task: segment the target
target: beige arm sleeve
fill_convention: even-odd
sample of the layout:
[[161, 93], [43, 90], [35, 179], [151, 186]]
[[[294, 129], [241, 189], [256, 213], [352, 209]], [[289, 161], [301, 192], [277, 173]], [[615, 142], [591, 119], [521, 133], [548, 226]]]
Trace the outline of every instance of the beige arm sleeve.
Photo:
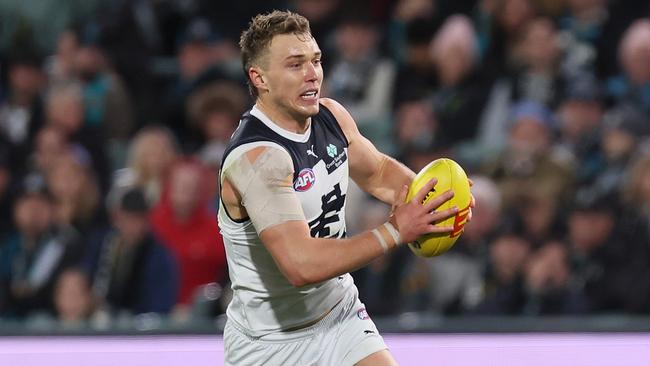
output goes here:
[[224, 166], [223, 174], [241, 195], [241, 204], [246, 210], [258, 234], [266, 228], [292, 220], [305, 220], [301, 205], [293, 189], [292, 181], [293, 175], [293, 163], [288, 153], [280, 147], [263, 146], [254, 148], [242, 154]]

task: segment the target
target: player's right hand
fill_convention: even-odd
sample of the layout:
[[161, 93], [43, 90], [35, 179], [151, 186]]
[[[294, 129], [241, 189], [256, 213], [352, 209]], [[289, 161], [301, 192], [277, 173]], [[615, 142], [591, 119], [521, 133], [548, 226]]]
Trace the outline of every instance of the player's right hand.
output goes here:
[[422, 203], [425, 199], [428, 193], [434, 188], [437, 183], [437, 179], [432, 179], [420, 189], [409, 202], [405, 202], [408, 192], [408, 186], [404, 185], [400, 193], [392, 215], [389, 221], [399, 232], [402, 243], [408, 243], [413, 241], [423, 235], [431, 233], [447, 233], [453, 231], [453, 226], [436, 226], [435, 224], [455, 215], [458, 211], [458, 207], [453, 207], [439, 211], [438, 208], [453, 197], [454, 192], [450, 190], [445, 192], [423, 204]]

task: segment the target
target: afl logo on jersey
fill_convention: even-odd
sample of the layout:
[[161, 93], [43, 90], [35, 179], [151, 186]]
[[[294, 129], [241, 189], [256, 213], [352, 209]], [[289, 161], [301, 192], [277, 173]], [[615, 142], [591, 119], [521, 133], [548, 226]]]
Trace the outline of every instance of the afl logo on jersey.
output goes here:
[[311, 168], [306, 168], [301, 170], [293, 184], [295, 191], [302, 192], [309, 190], [314, 184], [316, 179], [315, 175]]

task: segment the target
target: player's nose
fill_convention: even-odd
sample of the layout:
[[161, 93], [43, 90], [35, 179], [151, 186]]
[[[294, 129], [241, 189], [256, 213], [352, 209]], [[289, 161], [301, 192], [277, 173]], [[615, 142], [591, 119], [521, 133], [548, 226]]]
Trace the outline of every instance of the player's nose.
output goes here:
[[318, 80], [318, 73], [317, 66], [311, 63], [308, 63], [308, 65], [306, 69], [305, 77], [306, 81], [314, 81]]

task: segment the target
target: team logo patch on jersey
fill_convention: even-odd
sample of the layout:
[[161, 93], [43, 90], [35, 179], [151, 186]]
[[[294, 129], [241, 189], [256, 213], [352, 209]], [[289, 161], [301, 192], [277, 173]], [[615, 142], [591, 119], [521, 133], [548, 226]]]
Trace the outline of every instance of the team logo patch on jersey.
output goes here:
[[293, 184], [295, 191], [303, 192], [308, 190], [314, 185], [316, 178], [315, 174], [311, 168], [306, 168], [301, 170]]
[[357, 311], [357, 316], [360, 318], [358, 319], [364, 320], [369, 319], [369, 316], [365, 308], [362, 308]]
[[328, 155], [333, 158], [337, 155], [337, 148], [335, 145], [331, 144], [329, 144], [326, 148]]

